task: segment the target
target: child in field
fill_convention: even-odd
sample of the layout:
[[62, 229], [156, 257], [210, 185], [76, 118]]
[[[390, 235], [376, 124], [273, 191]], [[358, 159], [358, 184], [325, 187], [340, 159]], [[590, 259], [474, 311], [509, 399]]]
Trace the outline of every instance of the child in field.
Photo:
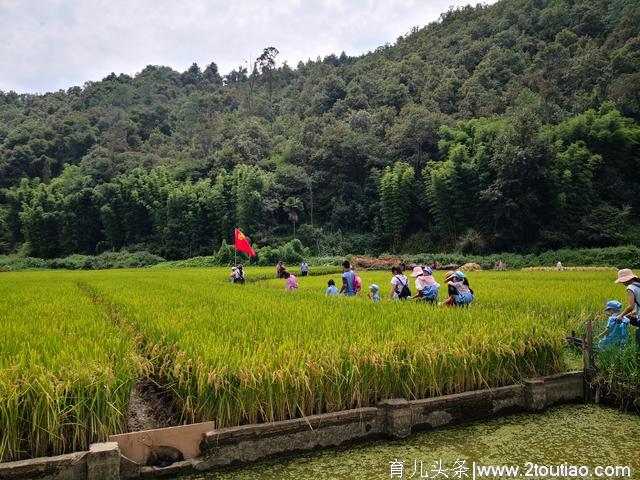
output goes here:
[[438, 298], [439, 289], [440, 285], [435, 280], [432, 274], [432, 269], [425, 266], [421, 267], [417, 265], [410, 276], [415, 278], [415, 285], [417, 292], [412, 298], [417, 299], [431, 303], [435, 303]]
[[393, 300], [406, 300], [411, 299], [411, 292], [409, 288], [409, 281], [407, 277], [402, 273], [403, 271], [400, 266], [394, 266], [390, 269], [393, 275], [391, 282], [391, 286], [390, 297]]
[[376, 284], [372, 284], [369, 288], [370, 292], [367, 295], [372, 301], [377, 302], [381, 299], [378, 293], [379, 289], [379, 288]]
[[339, 295], [339, 291], [335, 285], [334, 279], [330, 279], [327, 283], [328, 284], [328, 288], [326, 290], [326, 295], [329, 296], [335, 296]]
[[298, 284], [296, 276], [285, 271], [284, 273], [283, 271], [283, 278], [285, 278], [285, 291], [294, 291], [298, 290]]
[[245, 281], [243, 266], [242, 264], [238, 264], [235, 271], [235, 276], [234, 283], [236, 283], [244, 285]]
[[454, 272], [450, 271], [445, 276], [445, 283], [448, 283], [448, 291], [449, 297], [444, 303], [445, 306], [468, 306], [474, 299], [474, 293], [470, 286], [465, 274], [459, 271]]
[[605, 307], [604, 311], [610, 315], [605, 330], [597, 337], [601, 339], [598, 344], [599, 348], [621, 347], [626, 343], [628, 336], [628, 327], [630, 320], [629, 318], [625, 316], [620, 321], [616, 320], [623, 306], [619, 301], [614, 300], [608, 302]]
[[230, 281], [233, 283], [245, 284], [243, 283], [245, 282], [244, 275], [243, 267], [240, 263], [237, 267], [232, 267], [232, 270], [230, 276]]

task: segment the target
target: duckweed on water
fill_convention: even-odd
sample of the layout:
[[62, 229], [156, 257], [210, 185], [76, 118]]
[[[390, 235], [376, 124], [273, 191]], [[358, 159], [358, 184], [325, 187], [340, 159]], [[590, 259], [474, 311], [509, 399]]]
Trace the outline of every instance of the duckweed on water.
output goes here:
[[548, 466], [564, 465], [589, 466], [592, 470], [597, 466], [629, 466], [632, 470], [632, 478], [636, 478], [640, 471], [640, 456], [637, 451], [640, 438], [640, 419], [637, 415], [624, 413], [614, 409], [592, 405], [573, 405], [554, 408], [542, 414], [526, 414], [509, 416], [467, 426], [446, 428], [416, 435], [402, 441], [383, 441], [342, 449], [330, 450], [292, 457], [284, 460], [274, 460], [239, 469], [182, 478], [182, 480], [246, 480], [259, 478], [265, 480], [381, 480], [390, 478], [390, 462], [397, 460], [404, 465], [404, 478], [410, 479], [417, 465], [418, 471], [412, 478], [420, 478], [419, 467], [422, 460], [423, 472], [431, 474], [434, 462], [442, 461], [443, 468], [449, 468], [449, 478], [454, 478], [452, 468], [457, 460], [466, 460], [466, 465], [476, 462], [482, 465], [504, 465], [525, 467], [526, 461]]

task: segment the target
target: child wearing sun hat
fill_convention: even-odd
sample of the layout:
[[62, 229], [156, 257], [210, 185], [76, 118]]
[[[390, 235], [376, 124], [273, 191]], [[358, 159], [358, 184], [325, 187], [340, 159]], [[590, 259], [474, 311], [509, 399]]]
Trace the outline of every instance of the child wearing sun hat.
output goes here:
[[446, 273], [445, 278], [445, 283], [448, 283], [448, 290], [449, 298], [443, 303], [447, 306], [468, 306], [474, 299], [474, 293], [470, 286], [465, 274], [459, 271], [451, 271]]
[[439, 290], [440, 285], [437, 283], [432, 274], [433, 273], [431, 268], [423, 266], [415, 266], [410, 276], [415, 278], [415, 285], [417, 293], [412, 298], [432, 303], [437, 302]]
[[377, 302], [381, 299], [378, 292], [379, 288], [376, 284], [372, 284], [369, 288], [370, 291], [367, 295], [372, 301]]
[[619, 322], [617, 318], [622, 308], [622, 303], [616, 300], [608, 301], [604, 310], [609, 316], [605, 330], [597, 337], [601, 339], [598, 344], [598, 348], [607, 348], [615, 346], [621, 346], [626, 343], [628, 335], [629, 318], [623, 317]]

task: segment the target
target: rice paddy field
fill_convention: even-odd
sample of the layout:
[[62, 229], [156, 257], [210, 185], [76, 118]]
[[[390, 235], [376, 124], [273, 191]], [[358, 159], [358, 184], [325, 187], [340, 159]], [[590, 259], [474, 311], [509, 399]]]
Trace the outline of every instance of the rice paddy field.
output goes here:
[[[357, 298], [327, 297], [323, 294], [329, 277], [340, 283], [340, 273], [299, 278], [299, 292], [284, 292], [284, 280], [268, 279], [274, 268], [248, 268], [246, 286], [229, 284], [227, 268], [160, 270], [148, 269], [83, 272], [29, 272], [0, 274], [0, 324], [5, 332], [0, 338], [0, 461], [79, 450], [114, 433], [126, 431], [128, 397], [138, 378], [149, 377], [170, 392], [183, 422], [214, 420], [220, 426], [272, 421], [369, 405], [388, 397], [420, 398], [509, 384], [527, 377], [555, 373], [567, 369], [563, 337], [589, 317], [603, 318], [602, 307], [607, 299], [623, 299], [624, 289], [614, 284], [615, 271], [529, 272], [476, 272], [468, 275], [477, 300], [470, 308], [447, 309], [420, 303], [386, 301], [391, 275], [386, 272], [359, 272], [365, 288], [373, 282], [381, 286], [382, 302], [374, 304], [361, 293]], [[436, 271], [436, 278], [442, 283], [444, 273]]]

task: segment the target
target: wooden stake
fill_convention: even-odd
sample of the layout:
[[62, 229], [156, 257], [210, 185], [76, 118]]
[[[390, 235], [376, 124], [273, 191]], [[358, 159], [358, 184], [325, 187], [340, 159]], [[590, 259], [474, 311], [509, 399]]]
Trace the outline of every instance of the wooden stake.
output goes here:
[[591, 385], [595, 372], [595, 359], [593, 347], [593, 322], [591, 318], [585, 322], [585, 334], [583, 337], [583, 358], [584, 380], [584, 393], [585, 401], [589, 402], [593, 401], [593, 398]]

